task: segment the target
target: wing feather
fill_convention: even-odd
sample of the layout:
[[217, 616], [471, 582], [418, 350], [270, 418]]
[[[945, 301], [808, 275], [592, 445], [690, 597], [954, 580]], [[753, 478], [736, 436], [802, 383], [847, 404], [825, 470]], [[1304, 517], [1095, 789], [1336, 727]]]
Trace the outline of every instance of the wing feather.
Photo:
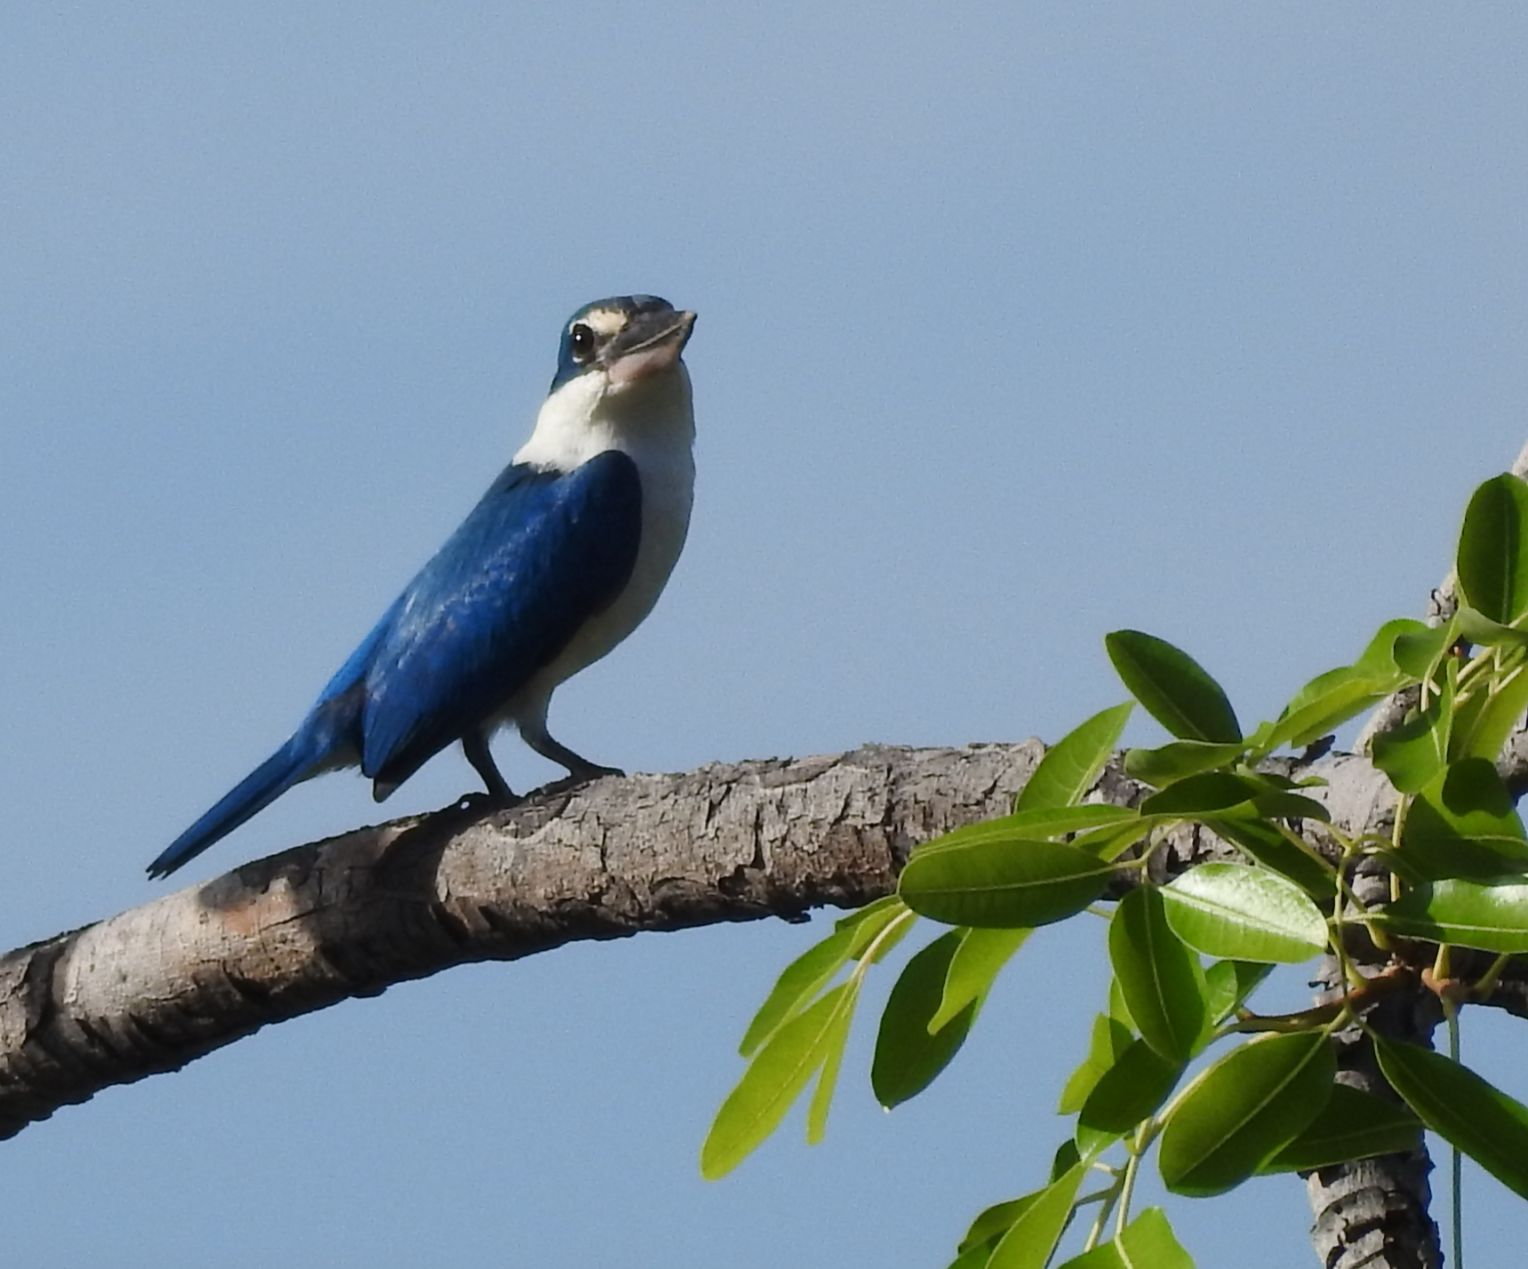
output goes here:
[[394, 606], [391, 623], [376, 643], [366, 673], [362, 728], [362, 772], [389, 784], [403, 781], [437, 751], [487, 720], [564, 647], [586, 620], [612, 602], [629, 580], [636, 558], [641, 526], [641, 486], [635, 463], [619, 451], [606, 451], [566, 474], [517, 465], [506, 469], [448, 542], [414, 579]]

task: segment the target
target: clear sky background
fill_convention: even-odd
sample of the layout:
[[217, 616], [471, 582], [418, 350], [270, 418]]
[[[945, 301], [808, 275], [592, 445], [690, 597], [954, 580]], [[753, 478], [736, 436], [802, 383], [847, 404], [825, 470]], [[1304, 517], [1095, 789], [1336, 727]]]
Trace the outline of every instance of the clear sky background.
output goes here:
[[[1445, 571], [1465, 497], [1528, 439], [1528, 10], [1521, 6], [591, 4], [7, 5], [0, 17], [0, 808], [0, 943], [13, 947], [153, 898], [141, 869], [185, 824], [287, 735], [326, 678], [523, 440], [552, 372], [560, 323], [586, 299], [647, 289], [701, 314], [689, 352], [699, 417], [699, 494], [689, 547], [657, 612], [630, 642], [557, 695], [555, 734], [596, 760], [642, 770], [887, 743], [1052, 737], [1121, 696], [1100, 646], [1107, 629], [1134, 625], [1183, 643], [1220, 676], [1248, 720], [1357, 648], [1385, 617], [1414, 614]], [[740, 1066], [734, 1046], [775, 972], [822, 929], [769, 923], [568, 949], [512, 966], [475, 966], [271, 1029], [170, 1076], [107, 1092], [0, 1147], [6, 1262], [25, 1265], [943, 1266], [976, 1209], [1034, 1187], [1065, 1128], [1050, 1109], [1103, 994], [1102, 927], [1036, 937], [1003, 983], [956, 1066], [926, 1096], [883, 1116], [868, 1091], [868, 1026], [851, 1051], [827, 1143], [809, 1151], [796, 1123], [721, 1184], [698, 1179], [697, 1148]], [[1283, 1177], [1170, 1211], [1200, 1265], [1307, 1264], [1303, 1187]], [[362, 780], [336, 775], [298, 790], [190, 867], [184, 882], [378, 816]], [[1478, 1174], [1468, 1195], [1479, 1264], [1515, 1264], [1528, 1237], [1522, 1205]], [[1467, 1028], [1466, 1048], [1521, 1097], [1524, 1034], [1489, 1020]], [[443, 805], [474, 783], [455, 750], [431, 763], [387, 807], [400, 813]], [[496, 748], [517, 788], [557, 774], [508, 736]]]

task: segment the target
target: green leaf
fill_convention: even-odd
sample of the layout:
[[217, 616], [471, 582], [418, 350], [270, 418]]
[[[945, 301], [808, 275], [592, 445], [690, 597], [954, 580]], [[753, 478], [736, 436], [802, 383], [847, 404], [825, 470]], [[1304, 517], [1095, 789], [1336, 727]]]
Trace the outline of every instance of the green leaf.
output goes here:
[[1101, 1014], [1096, 1016], [1090, 1035], [1089, 1049], [1085, 1058], [1072, 1073], [1063, 1089], [1058, 1105], [1058, 1114], [1071, 1114], [1080, 1110], [1104, 1073], [1111, 1068], [1134, 1039], [1130, 1029], [1122, 1022], [1108, 1015]]
[[1401, 623], [1409, 628], [1403, 630], [1394, 637], [1391, 664], [1409, 678], [1419, 681], [1430, 677], [1437, 662], [1445, 652], [1458, 639], [1459, 629], [1456, 619], [1452, 618], [1441, 625], [1432, 627], [1413, 621]]
[[1053, 1155], [1047, 1183], [1053, 1183], [1061, 1178], [1063, 1174], [1081, 1161], [1081, 1156], [1073, 1139], [1067, 1138], [1058, 1146]]
[[1125, 770], [1128, 775], [1160, 789], [1183, 778], [1232, 763], [1248, 749], [1244, 742], [1214, 743], [1190, 740], [1172, 741], [1155, 749], [1130, 749], [1125, 756]]
[[1453, 688], [1446, 684], [1438, 693], [1434, 694], [1424, 710], [1412, 714], [1394, 728], [1375, 737], [1372, 748], [1373, 764], [1385, 773], [1394, 787], [1403, 793], [1416, 793], [1425, 787], [1446, 766], [1453, 715]]
[[1145, 1209], [1116, 1239], [1066, 1261], [1059, 1269], [1195, 1269], [1192, 1259], [1176, 1238], [1161, 1208]]
[[1466, 1067], [1429, 1050], [1371, 1033], [1383, 1075], [1428, 1127], [1475, 1160], [1520, 1196], [1528, 1199], [1528, 1107], [1504, 1093]]
[[1094, 715], [1052, 746], [1019, 793], [1015, 803], [1014, 811], [1043, 810], [1069, 806], [1078, 801], [1092, 786], [1111, 754], [1134, 704], [1127, 702]]
[[1263, 738], [1260, 748], [1270, 752], [1285, 744], [1298, 749], [1330, 733], [1343, 723], [1372, 707], [1405, 681], [1396, 672], [1383, 675], [1357, 667], [1340, 667], [1319, 676], [1306, 685], [1290, 702], [1277, 722]]
[[962, 1254], [991, 1243], [1010, 1229], [1015, 1221], [1043, 1194], [1042, 1190], [1027, 1195], [990, 1206], [977, 1215], [957, 1250]]
[[1170, 1094], [1183, 1074], [1184, 1063], [1162, 1057], [1142, 1040], [1134, 1040], [1097, 1081], [1080, 1110], [1076, 1139], [1079, 1151], [1090, 1158], [1157, 1110]]
[[855, 940], [855, 926], [840, 927], [826, 938], [810, 947], [787, 966], [751, 1022], [740, 1045], [741, 1056], [749, 1057], [786, 1021], [823, 988], [848, 960]]
[[857, 997], [857, 986], [851, 982], [842, 1008], [836, 1009], [823, 1041], [824, 1059], [815, 1090], [808, 1106], [806, 1136], [809, 1145], [819, 1144], [825, 1134], [828, 1116], [850, 1029]]
[[872, 1087], [878, 1100], [888, 1110], [921, 1092], [942, 1071], [963, 1043], [979, 1006], [974, 1000], [938, 1032], [931, 1035], [928, 1025], [939, 1008], [951, 962], [961, 942], [961, 932], [951, 930], [912, 956], [891, 992], [881, 1019], [871, 1073]]
[[1369, 916], [1369, 920], [1387, 932], [1407, 938], [1459, 945], [1497, 953], [1528, 953], [1528, 876], [1518, 875], [1479, 882], [1455, 878], [1416, 886], [1406, 891], [1401, 900]]
[[1084, 908], [1100, 895], [1113, 873], [1112, 865], [1072, 846], [1044, 840], [995, 839], [914, 854], [900, 877], [899, 892], [906, 905], [920, 914], [952, 924], [1003, 927], [1033, 927], [1062, 919]]
[[1113, 861], [1146, 836], [1157, 821], [1135, 814], [1129, 819], [1116, 824], [1106, 825], [1077, 835], [1071, 842], [1073, 846], [1100, 860]]
[[1456, 558], [1456, 572], [1462, 600], [1493, 621], [1509, 625], [1528, 610], [1528, 550], [1523, 549], [1528, 538], [1528, 486], [1508, 472], [1488, 480], [1477, 488], [1466, 510]]
[[1413, 1150], [1420, 1145], [1421, 1122], [1406, 1108], [1339, 1082], [1333, 1086], [1330, 1098], [1320, 1115], [1298, 1136], [1261, 1165], [1260, 1173], [1309, 1171], [1347, 1161]]
[[895, 894], [877, 900], [837, 921], [833, 933], [808, 949], [787, 966], [753, 1019], [740, 1045], [741, 1056], [748, 1057], [784, 1022], [794, 1015], [827, 984], [848, 960], [858, 958], [891, 921], [907, 911]]
[[1455, 877], [1487, 878], [1528, 866], [1528, 842], [1511, 796], [1492, 763], [1482, 758], [1465, 758], [1451, 764], [1432, 779], [1415, 797], [1404, 825], [1401, 858], [1426, 877], [1433, 879]]
[[1189, 870], [1162, 889], [1168, 921], [1177, 935], [1192, 947], [1208, 955], [1245, 961], [1298, 963], [1326, 949], [1326, 922], [1320, 910], [1298, 886], [1279, 875], [1260, 868], [1231, 863], [1206, 863]]
[[1103, 803], [1086, 803], [1073, 806], [1022, 811], [988, 823], [1004, 825], [1017, 836], [1030, 839], [1051, 838], [1101, 827], [1116, 826], [1139, 819], [1139, 813], [1132, 808]]
[[971, 1005], [983, 1001], [997, 975], [1028, 938], [1031, 931], [1023, 928], [997, 929], [968, 928], [962, 930], [960, 944], [951, 959], [938, 1009], [928, 1024], [930, 1032], [937, 1032]]
[[1460, 756], [1481, 758], [1494, 761], [1501, 752], [1508, 738], [1528, 707], [1528, 665], [1521, 665], [1494, 686], [1487, 700], [1472, 720]]
[[1331, 817], [1321, 803], [1275, 786], [1268, 778], [1252, 774], [1223, 771], [1210, 771], [1189, 776], [1146, 798], [1141, 805], [1142, 815], [1197, 817], [1246, 805], [1252, 806], [1265, 816], [1308, 818], [1325, 821]]
[[1221, 686], [1190, 656], [1162, 639], [1134, 630], [1119, 630], [1106, 635], [1106, 651], [1125, 686], [1157, 721], [1179, 739], [1224, 743], [1240, 742], [1242, 734], [1234, 712]]
[[853, 929], [869, 923], [880, 922], [876, 927], [877, 931], [887, 921], [906, 909], [894, 894], [881, 897], [837, 919], [834, 926], [838, 930]]
[[988, 1269], [1044, 1269], [1070, 1218], [1074, 1199], [1087, 1165], [1080, 1162], [1042, 1191], [1018, 1217], [994, 1249], [988, 1263]]
[[701, 1172], [706, 1179], [715, 1180], [732, 1170], [774, 1131], [797, 1096], [823, 1062], [841, 1011], [853, 1007], [848, 982], [827, 992], [811, 1006], [778, 1028], [765, 1044], [720, 1109], [701, 1151]]
[[1206, 994], [1204, 975], [1197, 956], [1185, 946], [1168, 924], [1159, 888], [1142, 884], [1121, 900], [1110, 923], [1109, 946], [1111, 962], [1129, 1013], [1145, 1042], [1164, 1058], [1186, 1061], [1193, 1053], [1205, 1026]]
[[1159, 1168], [1170, 1191], [1205, 1197], [1232, 1189], [1303, 1131], [1323, 1111], [1337, 1069], [1333, 1048], [1323, 1031], [1263, 1036], [1233, 1050], [1197, 1076], [1169, 1113], [1161, 1138]]
[[1528, 632], [1516, 626], [1507, 625], [1492, 620], [1476, 609], [1465, 604], [1457, 613], [1457, 634], [1471, 643], [1488, 647], [1519, 648], [1528, 646]]
[[1289, 879], [1319, 903], [1329, 901], [1336, 893], [1335, 871], [1319, 858], [1302, 850], [1287, 838], [1276, 825], [1264, 819], [1250, 808], [1233, 810], [1202, 821], [1212, 832], [1239, 847], [1261, 865]]
[[1222, 959], [1205, 969], [1208, 1023], [1213, 1026], [1225, 1021], [1250, 995], [1272, 970], [1271, 964]]

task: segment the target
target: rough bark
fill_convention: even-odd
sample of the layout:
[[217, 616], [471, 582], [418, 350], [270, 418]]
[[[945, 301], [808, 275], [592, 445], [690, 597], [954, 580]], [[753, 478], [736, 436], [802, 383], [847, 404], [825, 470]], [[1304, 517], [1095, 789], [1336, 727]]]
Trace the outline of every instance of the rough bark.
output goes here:
[[[0, 957], [0, 1139], [112, 1085], [171, 1070], [267, 1025], [467, 962], [517, 958], [572, 942], [774, 916], [790, 919], [817, 905], [858, 906], [891, 892], [910, 848], [947, 830], [1003, 813], [1045, 752], [1039, 741], [948, 749], [865, 748], [841, 755], [712, 765], [679, 775], [604, 779], [570, 791], [534, 796], [510, 810], [457, 808], [358, 830], [249, 863], [211, 881]], [[1317, 1248], [1326, 1267], [1438, 1265], [1436, 1230], [1428, 1216], [1427, 1156], [1420, 1152], [1326, 1170], [1309, 1177]], [[1388, 782], [1362, 757], [1337, 753], [1307, 768], [1328, 783], [1312, 790], [1348, 832], [1385, 831], [1395, 801]], [[1153, 856], [1156, 881], [1236, 850], [1199, 827], [1182, 827]], [[1392, 994], [1369, 1020], [1392, 1034], [1423, 1041], [1437, 1021], [1435, 998], [1421, 990]], [[1369, 1048], [1356, 1032], [1342, 1038], [1342, 1079], [1385, 1094]], [[1137, 804], [1146, 792], [1115, 761], [1105, 770], [1091, 796], [1123, 805]], [[1528, 1013], [1528, 972], [1512, 967], [1489, 1004]]]
[[818, 905], [857, 906], [890, 892], [911, 846], [950, 829], [1004, 812], [1043, 752], [1038, 742], [920, 750], [873, 746], [837, 756], [711, 765], [687, 774], [609, 779], [486, 814], [462, 808], [366, 828], [244, 865], [220, 878], [0, 957], [0, 1139], [106, 1087], [176, 1068], [263, 1026], [467, 962], [522, 957], [573, 941], [801, 913]]

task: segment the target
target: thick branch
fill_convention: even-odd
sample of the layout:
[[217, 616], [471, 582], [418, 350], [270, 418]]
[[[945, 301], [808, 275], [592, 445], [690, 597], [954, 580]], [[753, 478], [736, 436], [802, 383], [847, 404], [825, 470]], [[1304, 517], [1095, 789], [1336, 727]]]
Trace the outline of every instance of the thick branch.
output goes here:
[[687, 774], [609, 779], [486, 814], [455, 810], [359, 830], [245, 865], [219, 879], [0, 957], [0, 1139], [106, 1087], [173, 1069], [266, 1025], [463, 963], [525, 956], [573, 941], [801, 913], [820, 905], [857, 906], [889, 892], [911, 846], [952, 828], [1003, 813], [1044, 751], [1037, 742], [952, 749], [869, 747], [838, 756], [711, 765]]

